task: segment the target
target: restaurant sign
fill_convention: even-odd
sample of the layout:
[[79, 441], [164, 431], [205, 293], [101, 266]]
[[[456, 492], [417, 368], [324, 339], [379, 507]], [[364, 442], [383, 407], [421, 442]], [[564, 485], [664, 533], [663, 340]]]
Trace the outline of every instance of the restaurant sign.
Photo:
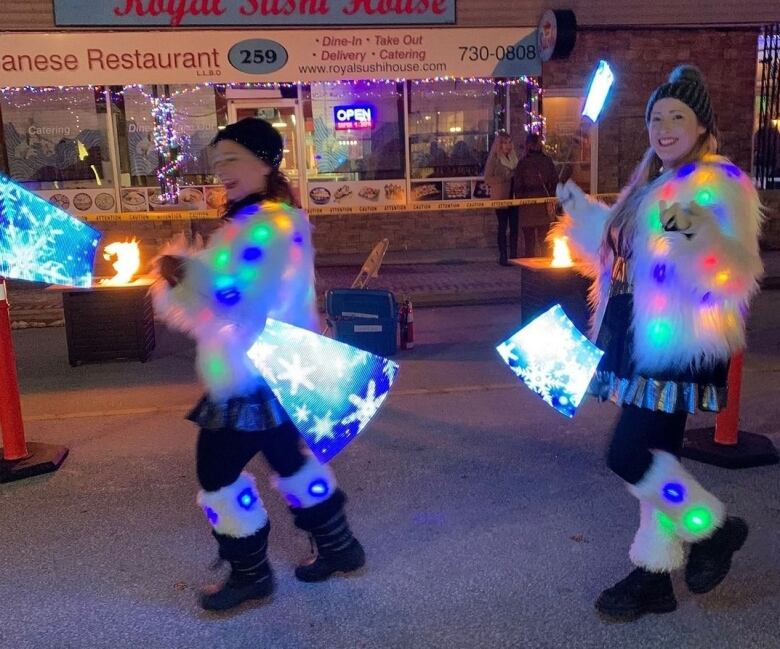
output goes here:
[[304, 25], [382, 25], [455, 24], [455, 0], [101, 0], [54, 0], [55, 25], [63, 26], [143, 27], [147, 26], [186, 27], [231, 26], [283, 26], [296, 27]]
[[[325, 30], [263, 30], [261, 39], [256, 31], [213, 31], [206, 40], [194, 37], [192, 31], [171, 31], [161, 38], [159, 32], [97, 32], [89, 35], [73, 32], [47, 33], [0, 33], [0, 76], [5, 87], [155, 84], [302, 82], [368, 79], [428, 79], [436, 77], [470, 78], [474, 77], [515, 78], [541, 74], [541, 62], [535, 29], [506, 27], [501, 28], [395, 29]], [[353, 124], [366, 121], [365, 107], [349, 116]]]

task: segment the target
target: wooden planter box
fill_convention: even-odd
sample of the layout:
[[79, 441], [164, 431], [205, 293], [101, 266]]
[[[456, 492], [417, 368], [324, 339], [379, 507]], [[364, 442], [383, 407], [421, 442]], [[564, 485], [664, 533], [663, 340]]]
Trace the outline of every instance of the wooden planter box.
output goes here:
[[89, 289], [64, 289], [62, 293], [69, 361], [72, 367], [83, 363], [113, 360], [138, 360], [145, 363], [155, 346], [154, 317], [148, 283], [128, 286], [102, 286]]

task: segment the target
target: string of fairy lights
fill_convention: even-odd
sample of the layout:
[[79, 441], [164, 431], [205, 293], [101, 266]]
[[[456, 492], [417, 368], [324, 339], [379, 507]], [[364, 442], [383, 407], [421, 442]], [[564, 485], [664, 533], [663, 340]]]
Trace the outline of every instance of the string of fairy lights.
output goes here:
[[[187, 137], [181, 125], [182, 118], [191, 117], [185, 113], [178, 115], [175, 98], [199, 92], [210, 91], [225, 95], [230, 90], [264, 90], [289, 91], [301, 89], [303, 96], [311, 99], [343, 95], [375, 100], [399, 98], [404, 94], [402, 84], [408, 84], [410, 101], [423, 97], [427, 100], [478, 99], [510, 92], [510, 103], [521, 99], [525, 116], [524, 130], [545, 135], [545, 119], [540, 110], [540, 100], [544, 93], [537, 77], [528, 76], [506, 79], [443, 76], [415, 80], [393, 79], [340, 80], [316, 82], [300, 82], [202, 83], [168, 88], [164, 96], [157, 96], [152, 85], [136, 84], [108, 87], [111, 99], [115, 104], [123, 101], [126, 93], [132, 93], [135, 98], [142, 97], [149, 102], [151, 115], [154, 123], [153, 138], [159, 161], [157, 175], [163, 201], [175, 201], [179, 191], [179, 180], [182, 176], [187, 154]], [[88, 92], [96, 93], [107, 88], [101, 85], [84, 85], [80, 86], [18, 87], [0, 87], [3, 104], [17, 110], [49, 105], [66, 110], [82, 105]], [[499, 120], [506, 120], [505, 111], [499, 106], [496, 114]], [[452, 102], [444, 101], [443, 105], [452, 106]]]

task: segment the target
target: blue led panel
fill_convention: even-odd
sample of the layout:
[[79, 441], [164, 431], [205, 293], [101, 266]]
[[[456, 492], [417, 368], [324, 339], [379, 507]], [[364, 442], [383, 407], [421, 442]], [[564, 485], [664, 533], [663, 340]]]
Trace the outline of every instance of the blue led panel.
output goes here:
[[263, 332], [248, 353], [317, 458], [322, 462], [329, 461], [362, 432], [384, 402], [397, 375], [399, 365], [387, 359], [320, 335], [279, 321], [268, 319]]
[[603, 353], [578, 330], [567, 316], [560, 305], [556, 305], [532, 321], [496, 348], [501, 357], [518, 377], [547, 403], [567, 417], [573, 417], [584, 396]]
[[0, 276], [11, 279], [17, 279], [69, 286], [91, 287], [94, 257], [101, 233], [75, 218], [66, 212], [42, 199], [0, 174]]

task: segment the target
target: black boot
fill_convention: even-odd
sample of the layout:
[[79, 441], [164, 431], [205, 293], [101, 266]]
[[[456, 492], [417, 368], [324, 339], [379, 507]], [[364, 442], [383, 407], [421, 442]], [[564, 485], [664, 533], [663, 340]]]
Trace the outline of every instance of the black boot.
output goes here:
[[727, 517], [725, 523], [709, 538], [692, 545], [686, 567], [685, 578], [689, 589], [692, 593], [701, 594], [709, 592], [722, 582], [728, 573], [730, 568], [733, 554], [741, 548], [748, 535], [748, 527], [745, 521], [737, 517]]
[[230, 575], [224, 584], [214, 587], [208, 592], [202, 593], [200, 601], [202, 608], [206, 610], [219, 611], [231, 609], [250, 599], [262, 599], [268, 597], [273, 593], [275, 585], [273, 575], [267, 557], [267, 548], [270, 523], [268, 523], [251, 537], [235, 538], [213, 533], [219, 544], [219, 556], [230, 563], [231, 569]]
[[610, 588], [602, 592], [595, 605], [598, 612], [616, 621], [631, 621], [646, 613], [665, 613], [675, 611], [677, 604], [672, 585], [670, 573], [653, 573], [638, 567], [625, 578]]
[[296, 526], [310, 533], [317, 548], [317, 555], [311, 561], [296, 568], [295, 575], [302, 582], [320, 582], [326, 580], [335, 573], [349, 573], [361, 568], [365, 563], [365, 554], [361, 545], [353, 535], [349, 527], [343, 507], [346, 499], [342, 491], [338, 490], [329, 499], [313, 507], [292, 509]]

